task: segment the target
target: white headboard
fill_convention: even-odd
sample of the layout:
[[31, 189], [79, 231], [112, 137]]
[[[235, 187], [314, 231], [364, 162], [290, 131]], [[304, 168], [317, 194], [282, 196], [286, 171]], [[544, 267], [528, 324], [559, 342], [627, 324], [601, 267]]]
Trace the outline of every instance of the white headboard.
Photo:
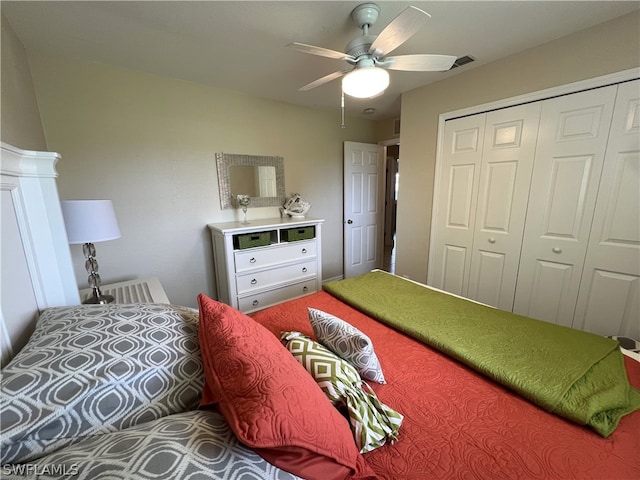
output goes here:
[[61, 210], [56, 181], [57, 173], [54, 166], [60, 158], [58, 153], [25, 151], [1, 142], [0, 166], [1, 175], [0, 188], [0, 212], [1, 228], [0, 251], [0, 340], [1, 362], [3, 367], [24, 345], [32, 332], [40, 312], [46, 307], [79, 304], [79, 295]]

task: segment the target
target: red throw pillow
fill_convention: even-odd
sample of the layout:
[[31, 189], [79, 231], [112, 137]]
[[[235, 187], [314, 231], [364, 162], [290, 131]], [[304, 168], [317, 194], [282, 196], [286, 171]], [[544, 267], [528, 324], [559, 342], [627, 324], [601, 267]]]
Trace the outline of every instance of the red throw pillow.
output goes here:
[[200, 310], [199, 339], [202, 352], [205, 376], [202, 406], [217, 402], [220, 410], [241, 442], [252, 448], [266, 460], [282, 469], [309, 480], [344, 479], [375, 479], [375, 475], [357, 450], [347, 420], [332, 406], [314, 380], [272, 333], [247, 316], [227, 305], [200, 294], [198, 300]]

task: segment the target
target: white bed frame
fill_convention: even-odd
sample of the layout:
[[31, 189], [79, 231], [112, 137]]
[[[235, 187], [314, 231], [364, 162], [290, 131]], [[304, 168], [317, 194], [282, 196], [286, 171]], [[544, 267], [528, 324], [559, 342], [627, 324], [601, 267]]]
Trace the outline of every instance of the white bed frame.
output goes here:
[[60, 158], [58, 153], [26, 151], [1, 142], [0, 166], [1, 175], [0, 188], [0, 218], [1, 222], [0, 257], [0, 343], [1, 361], [2, 367], [23, 347], [32, 332], [40, 312], [46, 307], [80, 304], [79, 295], [61, 210], [56, 182], [57, 174], [55, 167]]

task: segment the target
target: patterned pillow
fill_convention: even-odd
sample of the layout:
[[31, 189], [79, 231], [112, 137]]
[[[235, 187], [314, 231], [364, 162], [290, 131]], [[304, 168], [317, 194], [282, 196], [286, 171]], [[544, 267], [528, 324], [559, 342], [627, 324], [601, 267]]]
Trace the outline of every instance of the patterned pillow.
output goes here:
[[334, 353], [352, 364], [364, 379], [370, 380], [382, 384], [386, 383], [379, 361], [376, 355], [369, 337], [348, 323], [328, 313], [312, 308], [308, 308], [309, 319], [318, 341]]
[[373, 391], [363, 382], [355, 368], [347, 362], [334, 354], [328, 349], [299, 332], [282, 332], [281, 339], [294, 358], [300, 362], [313, 377], [331, 402], [338, 407], [343, 406], [347, 408], [352, 431], [358, 448], [361, 453], [368, 452], [385, 444], [386, 440], [395, 441], [404, 416], [381, 403]]
[[47, 308], [41, 315], [34, 332], [27, 344], [2, 371], [0, 391], [1, 464], [31, 461], [87, 437], [123, 429], [174, 413], [189, 410], [198, 406], [203, 384], [203, 371], [197, 335], [198, 316], [196, 310], [162, 304], [110, 304]]
[[281, 470], [267, 462], [247, 447], [242, 445], [220, 413], [208, 411], [191, 411], [175, 414], [123, 430], [87, 438], [76, 444], [66, 447], [33, 462], [29, 465], [33, 470], [24, 469], [25, 465], [3, 466], [2, 472], [46, 472], [37, 475], [38, 480], [50, 480], [66, 478], [77, 480], [109, 479], [114, 480], [147, 480], [152, 478], [169, 479], [239, 478], [273, 480], [301, 480], [297, 476]]

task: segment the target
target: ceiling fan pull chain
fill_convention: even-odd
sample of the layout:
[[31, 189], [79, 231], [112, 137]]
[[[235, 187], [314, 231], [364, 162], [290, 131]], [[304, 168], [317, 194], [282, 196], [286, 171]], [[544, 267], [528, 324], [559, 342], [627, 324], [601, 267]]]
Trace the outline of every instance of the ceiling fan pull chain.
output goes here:
[[344, 90], [343, 92], [341, 88], [341, 123], [340, 128], [346, 128], [345, 121], [345, 101]]

